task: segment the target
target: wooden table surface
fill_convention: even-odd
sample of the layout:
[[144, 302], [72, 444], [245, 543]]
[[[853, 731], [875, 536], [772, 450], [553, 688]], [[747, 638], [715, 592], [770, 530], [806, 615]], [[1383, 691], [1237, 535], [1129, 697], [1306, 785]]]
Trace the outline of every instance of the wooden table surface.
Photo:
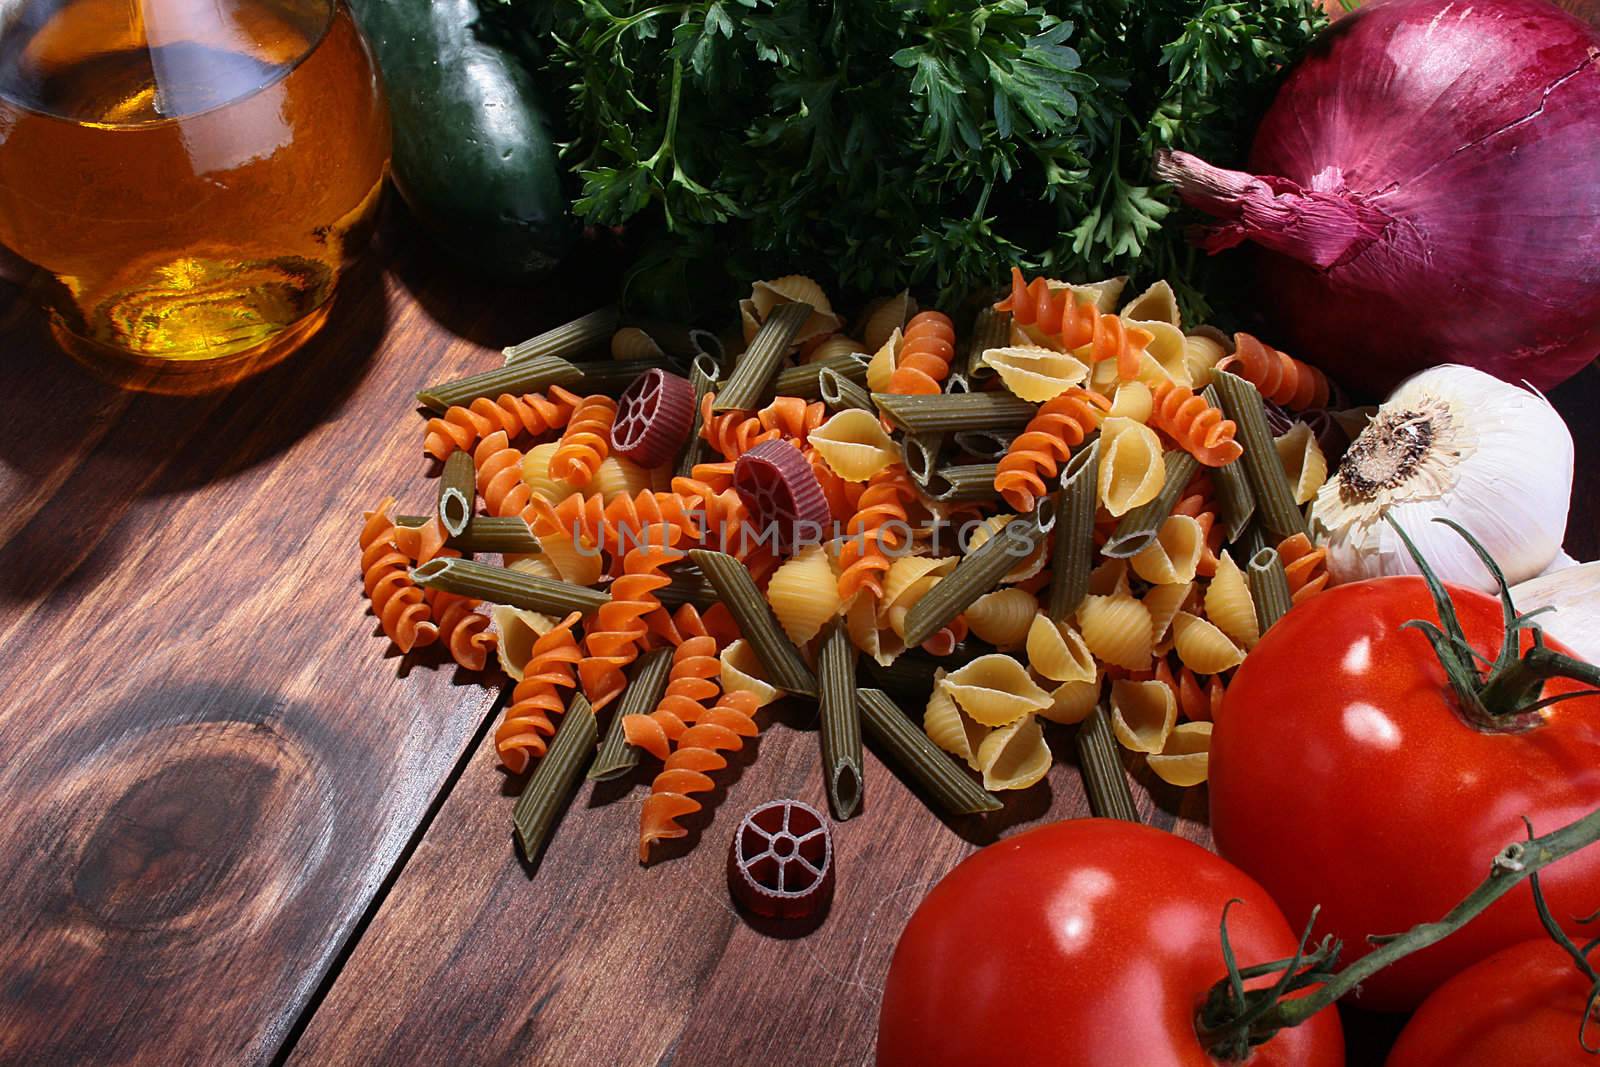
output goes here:
[[[765, 800], [795, 796], [825, 808], [813, 712], [782, 709], [724, 779], [689, 846], [644, 869], [634, 854], [644, 778], [582, 791], [535, 871], [518, 861], [508, 828], [516, 782], [499, 770], [485, 734], [497, 711], [496, 693], [434, 658], [399, 659], [379, 636], [360, 596], [355, 545], [358, 512], [389, 492], [420, 508], [427, 468], [409, 396], [420, 384], [498, 364], [496, 349], [602, 301], [608, 294], [567, 283], [519, 291], [483, 289], [404, 241], [348, 282], [327, 330], [291, 362], [225, 394], [190, 400], [135, 395], [100, 384], [54, 351], [22, 299], [0, 313], [0, 746], [0, 854], [9, 869], [0, 887], [0, 1063], [330, 1063], [863, 1064], [871, 1059], [877, 1000], [896, 935], [925, 890], [968, 851], [1028, 824], [1086, 813], [1064, 730], [1056, 769], [989, 821], [943, 822], [869, 753], [863, 813], [836, 828], [839, 883], [830, 914], [802, 937], [737, 914], [724, 887], [725, 848], [740, 813]], [[1143, 781], [1137, 793], [1148, 821], [1203, 842], [1204, 794]], [[1553, 395], [1573, 427], [1580, 457], [1600, 456], [1600, 372], [1592, 367]], [[1582, 559], [1600, 554], [1600, 473], [1582, 467], [1567, 547]]]

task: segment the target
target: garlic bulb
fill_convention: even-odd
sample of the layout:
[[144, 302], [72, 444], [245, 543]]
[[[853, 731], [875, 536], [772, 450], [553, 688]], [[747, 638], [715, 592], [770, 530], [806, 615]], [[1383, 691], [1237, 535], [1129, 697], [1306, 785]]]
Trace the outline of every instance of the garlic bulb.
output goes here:
[[1568, 566], [1555, 570], [1547, 570], [1543, 575], [1515, 585], [1510, 591], [1518, 612], [1527, 612], [1546, 606], [1556, 609], [1536, 617], [1536, 622], [1547, 634], [1566, 645], [1581, 657], [1600, 664], [1600, 562], [1575, 564], [1568, 559]]
[[1512, 585], [1541, 573], [1561, 549], [1573, 479], [1574, 447], [1566, 424], [1543, 397], [1466, 366], [1444, 365], [1421, 372], [1400, 385], [1353, 442], [1335, 475], [1321, 489], [1310, 513], [1313, 536], [1328, 548], [1328, 567], [1335, 583], [1382, 575], [1417, 574], [1416, 565], [1382, 515], [1387, 511], [1402, 525], [1442, 580], [1493, 592], [1495, 584], [1487, 570], [1460, 536], [1430, 520], [1444, 516], [1462, 525], [1489, 550]]

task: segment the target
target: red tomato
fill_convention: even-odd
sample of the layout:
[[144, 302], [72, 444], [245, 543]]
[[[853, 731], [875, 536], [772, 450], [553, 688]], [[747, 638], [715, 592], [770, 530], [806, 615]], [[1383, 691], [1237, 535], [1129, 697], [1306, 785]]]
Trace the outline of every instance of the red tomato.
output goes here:
[[[1597, 1058], [1581, 1049], [1578, 1034], [1589, 992], [1588, 983], [1567, 953], [1547, 937], [1506, 948], [1453, 977], [1431, 995], [1405, 1027], [1386, 1062], [1387, 1067], [1504, 1067], [1509, 1064], [1527, 1064], [1539, 1067], [1593, 1067]], [[1591, 1023], [1587, 1039], [1593, 1044], [1600, 1039], [1600, 1028]]]
[[[1229, 912], [1230, 939], [1241, 967], [1293, 955], [1297, 938], [1262, 888], [1236, 868], [1194, 844], [1153, 828], [1111, 819], [1061, 821], [1004, 840], [965, 859], [927, 895], [900, 937], [887, 980], [879, 1022], [877, 1063], [882, 1067], [994, 1064], [1102, 1067], [1216, 1067], [1194, 1034], [1194, 1014], [1211, 986], [1226, 975], [1218, 928], [1225, 902], [1240, 899]], [[1260, 1046], [1250, 1064], [1335, 1067], [1343, 1062], [1343, 1038], [1337, 1014], [1330, 1010]]]
[[[1542, 723], [1520, 733], [1483, 732], [1464, 721], [1440, 663], [1422, 633], [1401, 627], [1411, 619], [1439, 620], [1422, 579], [1390, 576], [1337, 587], [1295, 608], [1265, 636], [1236, 673], [1215, 726], [1210, 757], [1210, 812], [1217, 850], [1261, 882], [1295, 925], [1305, 923], [1314, 905], [1323, 906], [1317, 934], [1333, 933], [1344, 941], [1344, 963], [1369, 952], [1366, 935], [1397, 933], [1442, 916], [1486, 876], [1495, 853], [1526, 834], [1520, 817], [1529, 816], [1537, 833], [1553, 831], [1600, 806], [1600, 697], [1568, 700], [1545, 709]], [[1441, 982], [1500, 948], [1542, 935], [1529, 889], [1523, 884], [1456, 934], [1382, 972], [1362, 986], [1355, 1003], [1380, 1010], [1412, 1009]], [[1552, 866], [1541, 878], [1555, 915], [1584, 915], [1600, 903], [1600, 849], [1589, 849]], [[1452, 597], [1469, 643], [1483, 655], [1494, 656], [1502, 630], [1499, 601], [1478, 592], [1452, 588]], [[1572, 681], [1548, 682], [1546, 695], [1586, 688]]]

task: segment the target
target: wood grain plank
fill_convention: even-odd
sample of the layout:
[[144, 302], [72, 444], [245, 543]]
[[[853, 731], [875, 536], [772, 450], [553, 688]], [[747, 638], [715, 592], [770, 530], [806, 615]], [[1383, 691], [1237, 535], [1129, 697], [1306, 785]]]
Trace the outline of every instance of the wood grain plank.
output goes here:
[[[694, 847], [643, 870], [634, 859], [638, 812], [649, 773], [624, 787], [585, 788], [558, 830], [538, 870], [530, 873], [515, 857], [509, 836], [510, 783], [496, 765], [492, 746], [482, 744], [293, 1052], [294, 1064], [422, 1062], [565, 1063], [689, 1067], [770, 1062], [851, 1065], [871, 1062], [878, 995], [898, 933], [928, 887], [976, 846], [1042, 821], [1087, 815], [1066, 729], [1054, 732], [1058, 763], [1044, 783], [1007, 799], [1007, 808], [986, 831], [981, 820], [943, 823], [869, 751], [863, 814], [835, 827], [838, 867], [837, 895], [825, 920], [803, 937], [787, 937], [734, 911], [725, 884], [725, 855], [732, 830], [744, 810], [777, 797], [796, 797], [826, 808], [813, 712], [792, 708], [778, 714], [719, 798]], [[1206, 844], [1205, 791], [1177, 791], [1143, 773], [1135, 790], [1144, 819]], [[1600, 371], [1592, 367], [1553, 395], [1574, 430], [1579, 455], [1600, 455]], [[1582, 559], [1600, 556], [1600, 469], [1581, 470], [1567, 547]], [[1359, 1063], [1379, 1063], [1394, 1028], [1366, 1018], [1350, 1023]]]
[[[363, 611], [354, 549], [360, 510], [395, 488], [426, 504], [419, 422], [407, 416], [418, 382], [482, 365], [487, 350], [438, 324], [426, 308], [443, 272], [401, 247], [387, 276], [369, 268], [349, 280], [326, 332], [288, 363], [228, 393], [191, 399], [132, 396], [95, 381], [53, 350], [35, 316], [8, 312], [0, 347], [0, 553], [0, 791], [10, 802], [0, 841], [8, 876], [1, 887], [0, 1063], [244, 1063], [270, 1060], [470, 743], [495, 697], [434, 658], [396, 659]], [[455, 326], [512, 340], [575, 297], [570, 292], [538, 305], [446, 284]]]

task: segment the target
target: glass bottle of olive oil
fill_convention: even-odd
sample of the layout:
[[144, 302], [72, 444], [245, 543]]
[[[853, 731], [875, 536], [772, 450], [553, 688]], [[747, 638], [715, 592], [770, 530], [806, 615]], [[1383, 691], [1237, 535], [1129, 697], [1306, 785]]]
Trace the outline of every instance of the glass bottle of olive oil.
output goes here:
[[323, 323], [339, 276], [366, 240], [386, 171], [390, 142], [387, 115], [373, 62], [348, 13], [333, 0], [0, 0], [0, 269], [41, 285], [55, 336], [72, 355], [132, 385], [180, 392], [225, 383], [273, 362], [298, 346]]

